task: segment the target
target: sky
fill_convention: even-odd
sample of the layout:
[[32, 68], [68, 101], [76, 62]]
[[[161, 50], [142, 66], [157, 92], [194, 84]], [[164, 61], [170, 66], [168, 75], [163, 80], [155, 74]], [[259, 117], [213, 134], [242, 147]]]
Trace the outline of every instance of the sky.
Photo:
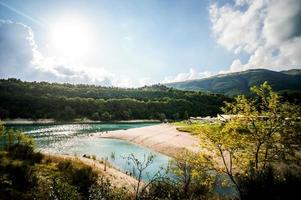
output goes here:
[[261, 68], [280, 71], [295, 68], [301, 69], [301, 0], [295, 0], [76, 0], [54, 0], [50, 1], [32, 0], [0, 0], [0, 78], [18, 78], [28, 81], [42, 81], [93, 84], [107, 86], [130, 87], [137, 87], [153, 84], [188, 80], [208, 77], [216, 74], [234, 72], [250, 69]]

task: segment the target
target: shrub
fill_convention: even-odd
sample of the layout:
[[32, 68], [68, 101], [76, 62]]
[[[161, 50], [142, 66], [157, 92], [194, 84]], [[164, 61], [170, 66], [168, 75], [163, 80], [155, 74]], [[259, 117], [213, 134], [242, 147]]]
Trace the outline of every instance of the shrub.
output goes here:
[[61, 177], [56, 177], [56, 176], [52, 178], [49, 195], [49, 200], [76, 200], [81, 199], [79, 194], [75, 186], [70, 185], [69, 183], [64, 180], [61, 179]]
[[276, 172], [273, 168], [269, 167], [265, 171], [259, 172], [254, 171], [250, 171], [247, 176], [242, 176], [238, 177], [238, 181], [242, 192], [242, 199], [246, 200], [257, 199], [295, 199], [296, 196], [299, 196], [299, 188], [301, 184], [301, 176], [293, 173], [287, 170], [282, 176], [279, 172]]
[[33, 167], [27, 164], [27, 163], [24, 163], [20, 164], [10, 164], [6, 166], [6, 170], [5, 170], [9, 177], [12, 182], [12, 186], [13, 186], [19, 189], [24, 189], [24, 190], [33, 186], [37, 185], [37, 180], [38, 180], [34, 171]]
[[64, 171], [72, 169], [72, 165], [71, 161], [67, 160], [63, 160], [65, 161], [60, 161], [58, 164], [58, 169]]
[[13, 159], [17, 159], [24, 160], [28, 161], [32, 163], [40, 163], [43, 158], [43, 155], [39, 152], [35, 153], [34, 150], [33, 146], [28, 145], [24, 144], [14, 144], [9, 147], [8, 155]]
[[81, 166], [76, 166], [69, 161], [68, 160], [66, 161], [62, 161], [58, 163], [58, 168], [63, 174], [65, 178], [65, 181], [69, 183], [77, 188], [79, 193], [80, 193], [84, 196], [88, 196], [89, 194], [89, 188], [93, 185], [97, 183], [98, 176], [96, 172], [93, 171], [91, 167]]
[[161, 199], [172, 200], [179, 200], [181, 199], [181, 195], [179, 191], [181, 189], [177, 187], [174, 187], [176, 186], [169, 181], [158, 181], [151, 184], [151, 185], [148, 192], [146, 193], [144, 193], [144, 198], [148, 199], [149, 198]]
[[117, 188], [112, 186], [110, 180], [103, 177], [101, 177], [98, 184], [95, 184], [90, 187], [89, 192], [89, 200], [121, 200], [119, 199], [126, 200], [131, 200], [133, 199], [131, 195], [126, 188]]
[[89, 194], [89, 189], [92, 185], [97, 183], [97, 177], [98, 179], [97, 173], [94, 172], [91, 167], [85, 167], [81, 168], [75, 168], [72, 173], [72, 181], [73, 185], [77, 186], [79, 190], [79, 192], [86, 196]]
[[32, 146], [25, 145], [21, 144], [15, 144], [11, 146], [10, 145], [8, 152], [9, 152], [9, 156], [13, 159], [17, 159], [26, 160], [31, 158], [34, 153], [34, 150]]

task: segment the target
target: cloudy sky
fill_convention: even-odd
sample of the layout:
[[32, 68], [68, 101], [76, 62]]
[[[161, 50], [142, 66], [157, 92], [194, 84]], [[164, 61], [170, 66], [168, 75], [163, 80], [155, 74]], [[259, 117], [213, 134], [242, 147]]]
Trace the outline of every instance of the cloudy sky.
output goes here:
[[125, 87], [137, 87], [148, 84], [177, 81], [207, 77], [215, 74], [239, 71], [254, 68], [263, 68], [275, 70], [282, 70], [294, 68], [301, 68], [301, 0], [295, 0], [76, 0], [54, 0], [50, 1], [28, 0], [0, 0], [0, 78], [14, 77], [29, 81], [44, 81], [111, 85]]

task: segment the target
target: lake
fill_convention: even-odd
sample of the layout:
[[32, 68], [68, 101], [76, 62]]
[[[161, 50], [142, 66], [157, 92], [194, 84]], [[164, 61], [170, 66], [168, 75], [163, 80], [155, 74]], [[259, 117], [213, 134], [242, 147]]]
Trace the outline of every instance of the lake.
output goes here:
[[[155, 155], [153, 162], [144, 172], [142, 175], [142, 179], [146, 181], [162, 168], [166, 168], [171, 158], [147, 148], [125, 141], [117, 139], [99, 138], [97, 133], [105, 134], [106, 131], [117, 130], [124, 130], [132, 128], [136, 128], [154, 125], [159, 123], [98, 123], [96, 124], [69, 124], [47, 125], [37, 125], [33, 124], [27, 125], [6, 125], [8, 128], [19, 129], [23, 131], [27, 134], [33, 137], [36, 143], [36, 148], [43, 152], [65, 154], [83, 156], [84, 154], [89, 155], [95, 155], [97, 159], [106, 159], [116, 168], [124, 172], [133, 172], [133, 166], [125, 158], [132, 154], [141, 161], [147, 156], [151, 154]], [[233, 185], [227, 186], [223, 186], [222, 182], [229, 178], [221, 174], [216, 180], [214, 186], [214, 191], [218, 194], [225, 197], [235, 197], [237, 193]]]
[[151, 154], [155, 155], [153, 163], [145, 171], [142, 178], [146, 181], [148, 180], [148, 176], [152, 176], [162, 167], [166, 168], [170, 159], [169, 157], [151, 150], [123, 140], [102, 138], [98, 137], [96, 133], [103, 132], [104, 135], [106, 131], [117, 130], [123, 130], [148, 126], [157, 124], [159, 123], [99, 123], [95, 124], [69, 124], [47, 125], [37, 125], [33, 124], [27, 125], [7, 125], [8, 128], [18, 129], [23, 131], [27, 134], [34, 138], [37, 150], [44, 152], [76, 155], [83, 156], [84, 154], [89, 155], [95, 155], [97, 159], [106, 159], [116, 168], [122, 171], [133, 172], [133, 167], [126, 159], [130, 154], [134, 154], [136, 158], [142, 161], [146, 155], [146, 157]]

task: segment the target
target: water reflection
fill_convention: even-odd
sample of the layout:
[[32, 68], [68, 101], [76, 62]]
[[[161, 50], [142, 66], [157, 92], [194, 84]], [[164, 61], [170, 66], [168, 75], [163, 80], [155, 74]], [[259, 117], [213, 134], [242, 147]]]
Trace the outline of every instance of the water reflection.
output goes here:
[[133, 166], [127, 162], [124, 158], [129, 156], [132, 152], [138, 160], [143, 160], [145, 155], [154, 154], [155, 156], [153, 163], [146, 169], [142, 178], [147, 181], [147, 173], [150, 177], [157, 172], [162, 166], [167, 167], [170, 158], [146, 148], [124, 141], [116, 139], [107, 139], [98, 137], [95, 133], [104, 132], [112, 130], [117, 130], [142, 127], [145, 126], [154, 125], [154, 123], [129, 123], [127, 124], [124, 123], [120, 124], [77, 124], [55, 125], [11, 125], [9, 128], [20, 129], [34, 138], [36, 142], [37, 149], [44, 152], [66, 154], [77, 155], [81, 156], [85, 154], [88, 155], [95, 155], [97, 159], [106, 159], [115, 167], [123, 171], [133, 171]]

